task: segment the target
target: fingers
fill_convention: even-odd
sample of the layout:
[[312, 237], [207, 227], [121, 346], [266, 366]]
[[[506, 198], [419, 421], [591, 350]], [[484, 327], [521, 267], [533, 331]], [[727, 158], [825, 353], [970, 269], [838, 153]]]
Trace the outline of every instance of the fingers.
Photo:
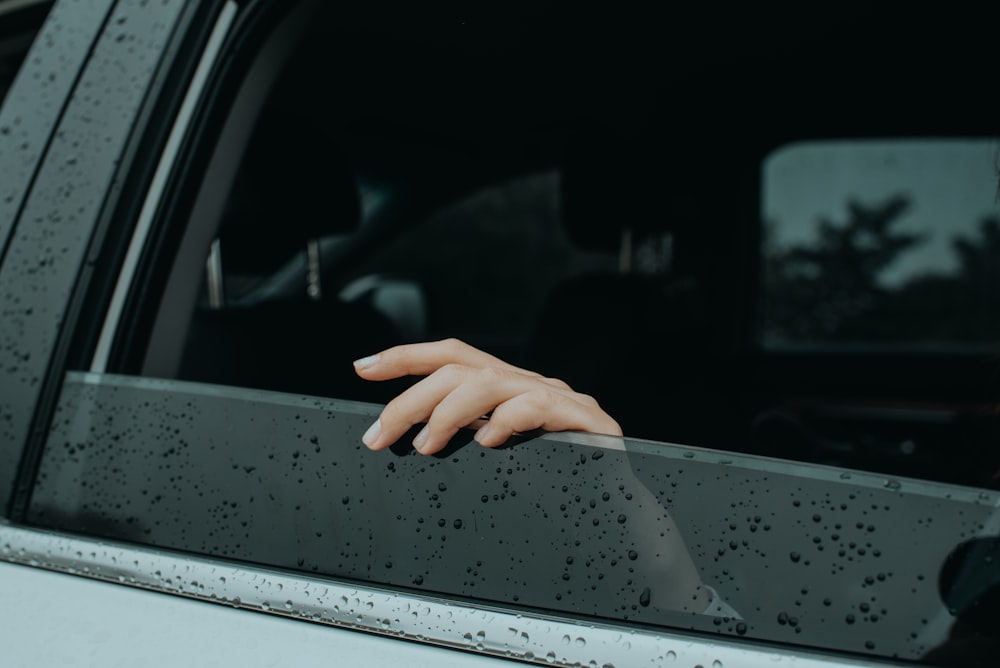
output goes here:
[[477, 442], [486, 447], [500, 446], [516, 433], [539, 429], [550, 431], [560, 431], [573, 430], [622, 436], [622, 431], [618, 423], [600, 409], [591, 397], [572, 392], [568, 393], [560, 392], [548, 387], [539, 386], [530, 391], [513, 397], [497, 406], [488, 422], [477, 431], [474, 438]]
[[[424, 375], [428, 376], [391, 401], [361, 439], [372, 450], [380, 450], [393, 444], [415, 424], [426, 423], [412, 443], [422, 454], [432, 454], [441, 450], [460, 428], [471, 426], [480, 427], [474, 438], [483, 445], [493, 447], [503, 443], [516, 433], [541, 428], [551, 431], [574, 430], [621, 435], [620, 426], [603, 411], [592, 397], [574, 392], [566, 383], [517, 367], [455, 339], [398, 346], [354, 362], [355, 368], [360, 376], [369, 380], [385, 380], [408, 375]], [[492, 417], [484, 424], [481, 418], [492, 411]]]
[[354, 362], [355, 371], [366, 380], [386, 380], [409, 375], [428, 375], [449, 364], [457, 364], [475, 368], [490, 367], [508, 369], [539, 378], [539, 374], [515, 367], [489, 354], [475, 348], [457, 339], [448, 339], [434, 342], [400, 345], [361, 359]]
[[459, 429], [474, 423], [482, 416], [511, 398], [531, 391], [540, 385], [556, 394], [566, 391], [545, 384], [540, 378], [532, 377], [509, 369], [490, 367], [478, 369], [456, 364], [448, 364], [414, 385], [387, 404], [377, 422], [376, 433], [366, 434], [365, 442], [371, 449], [381, 449], [393, 443], [415, 424], [422, 422], [428, 423], [414, 441], [414, 446], [420, 451], [428, 454], [439, 451]]

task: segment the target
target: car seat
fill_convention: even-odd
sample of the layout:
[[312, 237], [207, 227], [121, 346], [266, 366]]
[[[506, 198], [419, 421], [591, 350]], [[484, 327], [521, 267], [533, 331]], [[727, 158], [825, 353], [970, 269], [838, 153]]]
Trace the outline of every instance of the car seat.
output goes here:
[[[256, 130], [219, 231], [208, 270], [216, 287], [214, 298], [195, 309], [179, 374], [184, 379], [291, 392], [380, 402], [392, 389], [363, 381], [354, 374], [351, 361], [399, 342], [399, 337], [387, 319], [365, 303], [345, 303], [335, 294], [325, 294], [322, 288], [322, 270], [317, 239], [334, 234], [350, 234], [359, 227], [361, 213], [358, 190], [352, 173], [330, 136], [304, 119], [284, 114], [265, 117]], [[223, 282], [263, 278], [291, 267], [302, 275], [294, 293], [255, 297], [252, 280], [249, 289], [226, 288]]]
[[[618, 273], [586, 274], [569, 279], [552, 290], [538, 320], [532, 342], [531, 365], [546, 375], [561, 378], [579, 391], [593, 395], [631, 436], [707, 444], [712, 438], [713, 391], [708, 306], [698, 276], [684, 270], [676, 259], [686, 238], [680, 220], [670, 217], [666, 204], [671, 184], [658, 182], [653, 166], [609, 136], [580, 136], [566, 147], [561, 174], [562, 222], [572, 243], [582, 250], [619, 254]], [[638, 250], [654, 245], [665, 247], [659, 259], [644, 266]]]

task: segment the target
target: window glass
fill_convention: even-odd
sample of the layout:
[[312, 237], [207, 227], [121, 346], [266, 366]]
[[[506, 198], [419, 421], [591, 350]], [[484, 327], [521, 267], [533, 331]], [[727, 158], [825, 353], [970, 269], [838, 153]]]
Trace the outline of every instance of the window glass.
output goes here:
[[420, 224], [412, 225], [362, 263], [354, 275], [399, 274], [418, 278], [427, 291], [431, 312], [427, 338], [455, 336], [478, 344], [527, 339], [552, 288], [570, 277], [583, 273], [617, 270], [617, 256], [613, 253], [585, 252], [574, 247], [566, 236], [560, 216], [559, 173], [553, 169], [490, 185], [428, 215]]
[[762, 201], [764, 223], [762, 320], [759, 341], [766, 347], [889, 345], [977, 348], [1000, 340], [1000, 214], [996, 194], [996, 139], [924, 139], [812, 142], [789, 145], [769, 155], [763, 166]]
[[312, 573], [511, 606], [908, 659], [949, 648], [948, 633], [956, 623], [978, 635], [997, 631], [979, 603], [993, 594], [990, 561], [997, 548], [997, 494], [623, 439], [575, 434], [548, 435], [502, 449], [480, 449], [463, 433], [443, 455], [426, 459], [409, 448], [371, 453], [359, 441], [378, 408], [349, 402], [174, 381], [72, 373], [65, 384], [31, 504], [29, 520], [38, 525]]

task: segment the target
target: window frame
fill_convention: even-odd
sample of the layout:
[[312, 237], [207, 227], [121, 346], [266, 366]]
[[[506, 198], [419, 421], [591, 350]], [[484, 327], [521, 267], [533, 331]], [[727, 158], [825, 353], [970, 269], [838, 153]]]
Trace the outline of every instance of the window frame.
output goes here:
[[[146, 179], [146, 152], [155, 152], [161, 138], [151, 131], [156, 110], [150, 100], [157, 99], [170, 111], [170, 94], [185, 72], [184, 46], [198, 43], [198, 31], [188, 31], [211, 7], [178, 2], [160, 4], [137, 16], [124, 32], [120, 26], [131, 8], [129, 0], [96, 0], [86, 3], [59, 2], [54, 5], [28, 55], [3, 106], [4, 127], [31, 122], [24, 141], [26, 160], [6, 159], [1, 164], [14, 186], [0, 211], [13, 224], [0, 235], [5, 245], [0, 272], [10, 289], [4, 296], [6, 312], [19, 314], [0, 322], [0, 337], [11, 343], [0, 355], [6, 368], [19, 368], [0, 388], [0, 403], [5, 411], [0, 490], [5, 516], [17, 519], [24, 509], [48, 419], [66, 365], [74, 363], [93, 323], [80, 316], [101, 304], [100, 285], [116, 267], [115, 234], [128, 219], [129, 199]], [[53, 256], [37, 269], [29, 268], [22, 257]], [[121, 85], [108, 87], [108, 70], [114, 68]], [[59, 261], [52, 255], [59, 245]]]

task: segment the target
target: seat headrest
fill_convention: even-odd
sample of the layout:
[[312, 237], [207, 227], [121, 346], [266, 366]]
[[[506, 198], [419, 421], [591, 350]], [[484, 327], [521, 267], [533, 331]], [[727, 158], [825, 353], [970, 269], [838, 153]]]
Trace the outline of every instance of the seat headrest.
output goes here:
[[561, 204], [563, 224], [570, 241], [583, 250], [613, 252], [620, 248], [623, 230], [629, 229], [636, 239], [648, 233], [668, 229], [663, 207], [654, 206], [656, 199], [664, 193], [657, 191], [649, 156], [634, 146], [635, 140], [614, 137], [610, 133], [577, 135], [565, 146], [561, 174]]

